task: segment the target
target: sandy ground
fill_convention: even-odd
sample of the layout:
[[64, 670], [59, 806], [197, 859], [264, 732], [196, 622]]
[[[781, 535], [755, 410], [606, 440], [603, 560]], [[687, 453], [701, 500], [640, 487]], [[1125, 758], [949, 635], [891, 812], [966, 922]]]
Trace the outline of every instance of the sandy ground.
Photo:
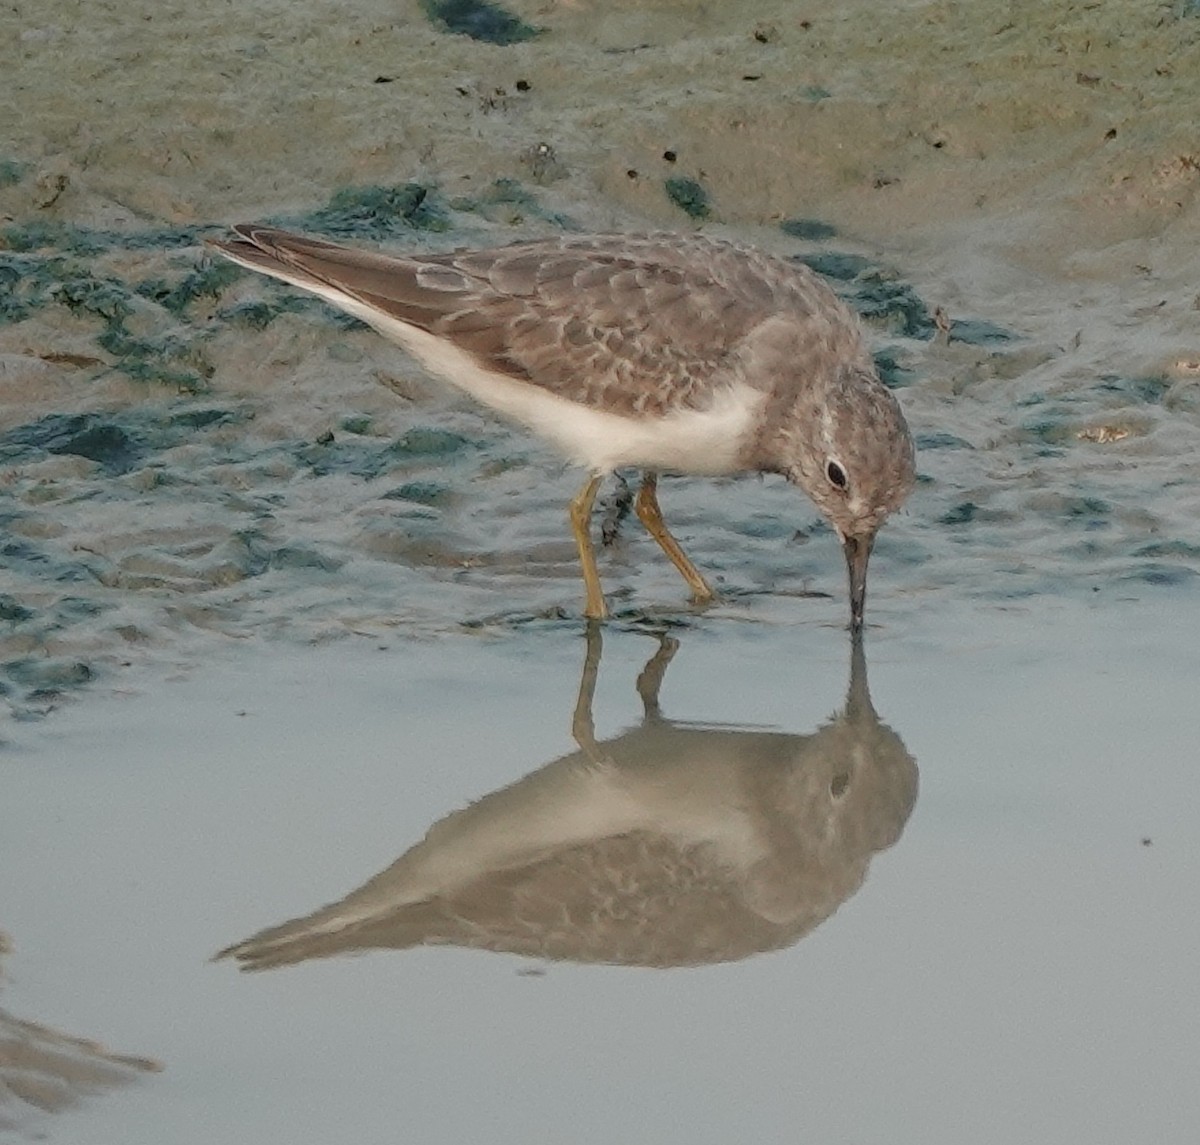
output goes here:
[[417, 3], [361, 4], [332, 21], [324, 9], [291, 5], [135, 4], [58, 5], [52, 12], [21, 4], [7, 12], [4, 68], [15, 109], [3, 140], [8, 159], [29, 165], [31, 178], [7, 195], [4, 209], [21, 219], [36, 209], [77, 222], [236, 220], [310, 206], [345, 185], [430, 179], [450, 192], [499, 177], [528, 178], [527, 149], [548, 142], [560, 157], [555, 199], [594, 224], [679, 222], [661, 193], [662, 175], [682, 173], [703, 179], [721, 221], [742, 228], [814, 213], [865, 240], [906, 251], [930, 243], [948, 224], [989, 222], [1007, 253], [1045, 274], [1082, 274], [1106, 250], [1116, 275], [1121, 243], [1144, 243], [1124, 268], [1152, 253], [1166, 257], [1197, 232], [1193, 200], [1200, 180], [1192, 128], [1200, 101], [1197, 31], [1186, 5], [1086, 6], [1069, 3], [937, 3], [813, 5], [702, 6], [690, 3], [518, 4], [512, 9], [545, 33], [532, 41], [497, 48], [435, 30]]

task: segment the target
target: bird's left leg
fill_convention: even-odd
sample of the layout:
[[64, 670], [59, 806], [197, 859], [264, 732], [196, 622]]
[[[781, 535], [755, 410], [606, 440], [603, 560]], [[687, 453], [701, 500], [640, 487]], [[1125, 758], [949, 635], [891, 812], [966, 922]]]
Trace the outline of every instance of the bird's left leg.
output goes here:
[[643, 479], [635, 503], [635, 510], [640, 521], [670, 559], [690, 587], [695, 603], [705, 603], [712, 600], [715, 594], [709, 584], [686, 555], [665, 524], [657, 498], [657, 473], [648, 471], [643, 474]]

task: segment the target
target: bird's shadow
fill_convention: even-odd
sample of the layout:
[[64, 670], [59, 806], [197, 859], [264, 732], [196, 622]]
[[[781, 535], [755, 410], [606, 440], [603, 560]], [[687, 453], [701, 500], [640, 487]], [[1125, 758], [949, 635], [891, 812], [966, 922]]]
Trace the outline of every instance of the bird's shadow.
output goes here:
[[823, 727], [807, 735], [758, 727], [673, 721], [660, 711], [660, 690], [679, 642], [666, 635], [636, 681], [644, 712], [640, 724], [606, 741], [596, 739], [592, 709], [602, 650], [600, 626], [592, 623], [572, 729], [578, 748], [437, 822], [390, 866], [336, 903], [267, 929], [218, 953], [251, 971], [357, 951], [443, 945], [486, 949], [574, 962], [669, 967], [725, 962], [792, 945], [831, 914], [862, 885], [872, 855], [897, 841], [916, 801], [917, 767], [898, 735], [879, 720], [869, 696], [862, 640], [854, 638], [846, 703]]

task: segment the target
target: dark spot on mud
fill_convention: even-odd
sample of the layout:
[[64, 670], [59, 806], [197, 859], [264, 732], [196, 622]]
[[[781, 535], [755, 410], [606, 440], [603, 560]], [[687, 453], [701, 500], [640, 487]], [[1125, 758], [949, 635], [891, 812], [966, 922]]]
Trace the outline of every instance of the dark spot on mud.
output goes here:
[[505, 46], [530, 40], [541, 34], [541, 30], [532, 26], [488, 0], [422, 0], [422, 6], [430, 20], [438, 27], [450, 33], [464, 35], [475, 40], [495, 45]]
[[701, 220], [709, 217], [711, 210], [708, 192], [695, 180], [687, 177], [673, 177], [665, 180], [664, 187], [667, 195], [671, 202], [685, 212], [690, 218]]
[[272, 221], [289, 228], [323, 233], [335, 236], [380, 239], [402, 232], [421, 230], [438, 232], [448, 230], [450, 226], [444, 210], [430, 189], [419, 183], [410, 182], [401, 185], [348, 187], [338, 190], [325, 205], [306, 214], [279, 218]]
[[825, 277], [841, 281], [851, 281], [875, 266], [870, 260], [860, 255], [838, 252], [818, 252], [798, 256], [798, 260]]
[[472, 444], [468, 439], [454, 432], [430, 426], [431, 427], [415, 427], [409, 430], [399, 439], [386, 449], [389, 454], [399, 457], [440, 457], [459, 452]]
[[1128, 377], [1117, 375], [1104, 375], [1098, 381], [1095, 387], [1096, 392], [1116, 395], [1141, 403], [1156, 404], [1161, 402], [1173, 383], [1171, 379], [1158, 375]]
[[28, 165], [11, 159], [0, 159], [0, 187], [12, 186], [20, 182], [28, 171]]
[[961, 342], [972, 345], [987, 346], [1011, 341], [1014, 337], [1012, 332], [985, 320], [975, 319], [954, 320], [950, 323], [949, 340]]
[[1139, 581], [1150, 585], [1162, 587], [1175, 587], [1192, 581], [1200, 574], [1195, 569], [1185, 566], [1169, 565], [1150, 563], [1126, 574], [1122, 579], [1128, 581]]
[[885, 349], [874, 352], [873, 358], [879, 377], [889, 389], [900, 389], [912, 384], [919, 379], [919, 374], [902, 361], [895, 350]]
[[954, 435], [943, 432], [931, 432], [933, 433], [918, 434], [916, 438], [916, 445], [919, 450], [928, 451], [943, 449], [973, 449], [974, 447], [967, 441]]
[[410, 481], [381, 495], [383, 499], [403, 501], [433, 507], [439, 507], [451, 499], [451, 490], [444, 484], [432, 481]]
[[865, 321], [878, 328], [899, 336], [926, 339], [932, 338], [936, 330], [929, 308], [910, 285], [900, 280], [888, 277], [882, 271], [870, 271], [857, 277], [848, 299]]
[[979, 506], [973, 502], [965, 501], [956, 506], [939, 518], [939, 523], [950, 526], [955, 526], [968, 524], [974, 521], [979, 511]]
[[206, 260], [175, 282], [158, 279], [146, 280], [135, 287], [138, 294], [154, 301], [176, 316], [182, 315], [191, 303], [202, 297], [217, 299], [229, 285], [242, 275], [241, 269], [225, 259]]
[[137, 466], [143, 453], [140, 444], [123, 427], [102, 420], [96, 415], [82, 414], [78, 415], [50, 415], [30, 424], [17, 427], [0, 436], [0, 446], [10, 458], [26, 448], [58, 455], [75, 455], [97, 462], [110, 475], [124, 474]]
[[819, 220], [804, 218], [793, 218], [783, 220], [780, 224], [780, 229], [786, 234], [794, 238], [810, 241], [824, 241], [836, 236], [837, 232], [836, 227]]
[[12, 597], [7, 595], [0, 595], [0, 622], [8, 622], [14, 624], [32, 619], [35, 615], [34, 611], [23, 606]]
[[[518, 180], [509, 178], [498, 178], [474, 196], [459, 196], [450, 201], [450, 207], [455, 210], [475, 214], [490, 221], [507, 225], [515, 225], [528, 219], [535, 219], [565, 230], [577, 230], [577, 225], [565, 215], [548, 209], [542, 206], [535, 192], [531, 191]], [[551, 170], [545, 174], [555, 175]]]
[[263, 302], [255, 301], [246, 301], [218, 311], [216, 317], [234, 326], [257, 331], [265, 329], [279, 313], [278, 309]]
[[7, 662], [0, 666], [0, 671], [16, 684], [31, 690], [29, 699], [56, 693], [69, 688], [76, 688], [91, 681], [95, 677], [92, 668], [84, 662], [58, 659], [33, 658]]
[[270, 553], [268, 563], [271, 569], [289, 570], [314, 569], [321, 572], [334, 573], [343, 567], [344, 561], [305, 546], [281, 546]]

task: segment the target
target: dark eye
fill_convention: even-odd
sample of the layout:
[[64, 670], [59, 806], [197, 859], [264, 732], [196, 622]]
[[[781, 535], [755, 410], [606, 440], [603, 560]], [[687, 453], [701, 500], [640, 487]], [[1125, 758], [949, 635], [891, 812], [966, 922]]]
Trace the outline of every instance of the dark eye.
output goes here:
[[840, 463], [835, 460], [831, 459], [827, 461], [825, 470], [827, 478], [832, 485], [839, 489], [846, 489], [848, 485], [848, 478], [846, 472]]

